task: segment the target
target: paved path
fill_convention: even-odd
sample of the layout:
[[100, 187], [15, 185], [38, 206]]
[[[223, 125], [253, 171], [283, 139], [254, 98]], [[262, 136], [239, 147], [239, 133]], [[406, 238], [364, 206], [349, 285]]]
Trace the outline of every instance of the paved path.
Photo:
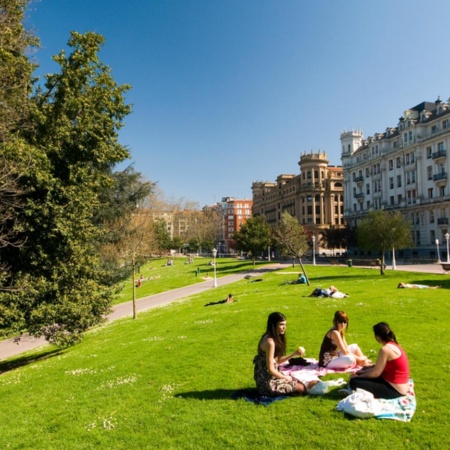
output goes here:
[[[159, 306], [165, 305], [177, 300], [197, 294], [201, 293], [213, 288], [213, 278], [203, 281], [203, 282], [161, 293], [142, 298], [136, 301], [136, 307], [137, 313]], [[20, 341], [17, 341], [13, 338], [0, 341], [0, 360], [8, 358], [48, 344], [44, 338], [35, 338], [26, 334], [21, 337]], [[256, 276], [266, 272], [277, 270], [290, 266], [290, 263], [275, 263], [277, 264], [268, 265], [261, 268], [249, 271], [217, 278], [217, 286], [223, 286], [241, 280], [247, 275]], [[406, 271], [428, 273], [443, 274], [443, 270], [441, 264], [428, 264], [424, 265], [397, 265], [397, 271]], [[107, 316], [107, 320], [111, 321], [132, 315], [132, 301], [113, 306], [111, 313]], [[387, 266], [387, 271], [391, 270], [391, 266]], [[371, 269], [380, 270], [376, 266]]]
[[[213, 289], [213, 277], [202, 282], [192, 285], [153, 295], [136, 300], [136, 309], [137, 313], [159, 306], [165, 305], [177, 300]], [[0, 341], [0, 360], [15, 356], [33, 349], [47, 345], [49, 343], [43, 338], [36, 338], [26, 334], [21, 337], [20, 342], [13, 338]], [[257, 276], [270, 271], [278, 270], [291, 264], [276, 263], [256, 269], [240, 273], [217, 278], [217, 286], [219, 287], [244, 279], [245, 276]], [[132, 301], [113, 306], [112, 311], [107, 317], [107, 321], [111, 321], [128, 316], [132, 316]]]

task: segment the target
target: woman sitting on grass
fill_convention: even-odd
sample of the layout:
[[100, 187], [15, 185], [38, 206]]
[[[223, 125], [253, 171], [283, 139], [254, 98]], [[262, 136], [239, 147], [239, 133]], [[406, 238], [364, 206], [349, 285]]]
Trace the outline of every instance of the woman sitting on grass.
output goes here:
[[357, 366], [363, 366], [371, 363], [368, 359], [362, 352], [357, 344], [352, 344], [348, 345], [345, 338], [345, 330], [348, 329], [348, 315], [343, 311], [336, 311], [333, 321], [333, 327], [325, 334], [321, 347], [319, 357], [319, 366], [335, 370], [343, 370]]
[[274, 396], [290, 394], [293, 395], [305, 395], [307, 392], [305, 386], [290, 376], [284, 374], [278, 370], [278, 365], [286, 362], [291, 358], [295, 356], [301, 356], [305, 354], [304, 348], [300, 347], [290, 355], [286, 357], [286, 340], [285, 336], [286, 328], [286, 318], [282, 313], [274, 312], [269, 315], [267, 325], [266, 331], [261, 338], [258, 345], [257, 354], [254, 359], [254, 378], [260, 395], [269, 396]]
[[349, 385], [350, 389], [355, 390], [358, 388], [363, 389], [373, 394], [375, 398], [391, 399], [400, 397], [406, 395], [408, 391], [410, 377], [409, 364], [407, 356], [403, 349], [399, 346], [395, 335], [387, 323], [381, 322], [373, 327], [375, 338], [382, 346], [378, 354], [377, 361], [373, 366], [364, 368], [351, 377]]

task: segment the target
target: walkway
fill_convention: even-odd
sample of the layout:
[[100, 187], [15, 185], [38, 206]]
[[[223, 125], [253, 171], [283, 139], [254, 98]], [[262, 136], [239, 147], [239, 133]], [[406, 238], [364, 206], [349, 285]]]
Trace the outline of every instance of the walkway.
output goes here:
[[[213, 278], [196, 284], [164, 292], [139, 299], [136, 302], [136, 309], [137, 313], [159, 306], [165, 305], [177, 300], [201, 293], [213, 288]], [[49, 344], [44, 338], [36, 338], [26, 334], [21, 337], [20, 342], [13, 338], [0, 341], [0, 360], [11, 357]], [[279, 270], [291, 264], [276, 263], [261, 268], [217, 278], [217, 286], [219, 287], [242, 280], [246, 276], [257, 276], [270, 271]], [[107, 321], [112, 321], [132, 315], [132, 301], [113, 306], [112, 311], [107, 317]]]
[[[213, 288], [213, 280], [212, 278], [203, 282], [142, 298], [136, 301], [136, 307], [137, 313], [159, 306], [165, 305], [177, 300], [197, 294], [201, 293]], [[20, 342], [13, 338], [0, 341], [0, 360], [11, 357], [49, 344], [44, 338], [35, 338], [26, 334], [21, 337]], [[290, 266], [290, 263], [276, 263], [262, 268], [240, 273], [217, 278], [217, 284], [219, 287], [242, 280], [246, 276], [257, 276], [263, 273], [278, 270]], [[444, 274], [441, 264], [416, 265], [397, 265], [397, 271], [405, 271], [440, 274]], [[107, 317], [107, 321], [111, 321], [128, 316], [132, 316], [132, 301], [113, 306], [111, 313]], [[386, 271], [392, 270], [390, 266], [387, 266]], [[376, 267], [370, 267], [375, 270], [380, 270]]]

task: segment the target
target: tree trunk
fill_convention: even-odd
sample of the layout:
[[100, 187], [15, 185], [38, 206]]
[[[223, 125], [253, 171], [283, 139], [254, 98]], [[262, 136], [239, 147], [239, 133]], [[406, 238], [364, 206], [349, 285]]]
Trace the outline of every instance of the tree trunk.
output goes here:
[[298, 257], [299, 263], [300, 265], [303, 273], [306, 279], [307, 285], [310, 286], [309, 278], [308, 277], [302, 262], [300, 257], [299, 259]]

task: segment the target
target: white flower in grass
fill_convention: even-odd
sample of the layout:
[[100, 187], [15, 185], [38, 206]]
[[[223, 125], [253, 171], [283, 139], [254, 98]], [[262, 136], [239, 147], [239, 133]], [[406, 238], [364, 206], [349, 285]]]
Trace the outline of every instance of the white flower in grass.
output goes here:
[[214, 322], [210, 319], [205, 319], [207, 320], [201, 320], [193, 322], [196, 324], [202, 325], [206, 324], [210, 324]]
[[119, 386], [128, 384], [132, 384], [136, 382], [137, 381], [137, 377], [133, 375], [132, 376], [126, 377], [119, 377], [114, 380], [111, 380], [101, 384], [97, 389], [97, 390], [106, 389], [113, 389]]
[[86, 368], [84, 369], [77, 369], [73, 370], [65, 371], [65, 374], [76, 375], [82, 375], [87, 374], [89, 375], [98, 373], [97, 372], [97, 370], [93, 369]]
[[155, 337], [144, 338], [143, 341], [149, 342], [153, 342], [165, 340], [164, 339], [163, 337], [153, 336]]
[[187, 339], [187, 336], [178, 336], [179, 339]]

